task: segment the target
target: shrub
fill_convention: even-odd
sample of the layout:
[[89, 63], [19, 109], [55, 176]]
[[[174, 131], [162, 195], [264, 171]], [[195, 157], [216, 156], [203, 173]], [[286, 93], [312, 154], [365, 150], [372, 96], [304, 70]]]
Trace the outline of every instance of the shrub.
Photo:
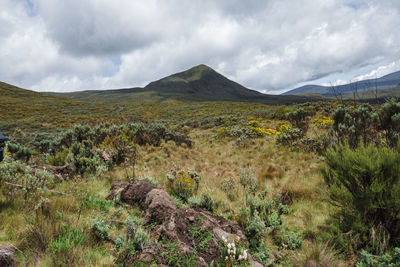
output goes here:
[[376, 256], [371, 254], [366, 251], [361, 251], [361, 258], [359, 262], [354, 265], [357, 267], [393, 267], [400, 266], [400, 248], [396, 247], [391, 254], [386, 253], [380, 256]]
[[310, 117], [312, 114], [312, 112], [302, 107], [300, 107], [288, 113], [287, 116], [288, 119], [294, 127], [295, 128], [299, 129], [302, 136], [304, 136], [308, 130]]
[[92, 233], [97, 240], [102, 241], [108, 241], [109, 239], [109, 227], [104, 220], [99, 218], [100, 217], [95, 217], [97, 218], [93, 219], [91, 228], [92, 232]]
[[391, 147], [395, 147], [400, 139], [399, 140], [400, 134], [400, 102], [396, 103], [394, 99], [384, 104], [379, 114], [380, 125], [380, 129], [384, 131], [384, 134], [387, 144], [391, 146]]
[[212, 198], [212, 197], [205, 193], [201, 193], [203, 194], [199, 197], [195, 196], [190, 197], [188, 200], [189, 205], [194, 208], [200, 208], [213, 212], [214, 208], [214, 202]]
[[246, 203], [246, 207], [247, 206], [248, 198], [250, 194], [254, 195], [258, 188], [258, 181], [254, 174], [250, 169], [241, 169], [240, 172], [239, 178], [239, 182], [242, 186], [243, 188], [243, 192]]
[[31, 157], [32, 153], [31, 152], [28, 148], [23, 146], [16, 143], [7, 142], [7, 151], [10, 152], [13, 157], [18, 160], [23, 160], [26, 162], [28, 162]]
[[53, 157], [53, 155], [49, 155], [47, 159], [47, 160], [50, 165], [57, 166], [64, 166], [66, 163], [66, 159], [68, 155], [69, 151], [68, 148], [64, 147], [62, 151], [57, 152]]
[[279, 144], [288, 146], [295, 142], [296, 141], [302, 138], [304, 134], [303, 134], [301, 130], [297, 128], [291, 128], [286, 125], [282, 125], [280, 128], [279, 133], [276, 137], [276, 142]]
[[190, 171], [180, 170], [178, 171], [167, 175], [168, 181], [167, 188], [170, 193], [179, 197], [186, 202], [198, 189], [200, 178], [197, 173], [198, 172]]
[[251, 244], [256, 243], [258, 244], [259, 241], [263, 235], [264, 234], [265, 224], [264, 222], [258, 214], [257, 212], [250, 216], [249, 220], [245, 229], [245, 234], [246, 236], [249, 240]]
[[[43, 192], [53, 183], [54, 179], [54, 175], [46, 171], [38, 170], [33, 169], [27, 165], [19, 161], [13, 161], [10, 157], [6, 157], [4, 161], [0, 163], [0, 186], [7, 188], [6, 195], [12, 199], [14, 192], [21, 191], [19, 192], [24, 192], [25, 199], [29, 196], [38, 196], [35, 194]], [[14, 185], [5, 185], [5, 183], [10, 183]]]
[[132, 237], [128, 239], [128, 245], [132, 247], [137, 251], [138, 251], [142, 250], [146, 248], [151, 244], [150, 235], [146, 230], [139, 226], [139, 227], [136, 228]]
[[[354, 248], [367, 248], [374, 252], [380, 252], [386, 248], [385, 242], [396, 247], [400, 241], [400, 219], [398, 215], [400, 211], [400, 168], [400, 145], [395, 151], [388, 148], [379, 148], [372, 145], [367, 146], [363, 145], [353, 151], [348, 145], [341, 145], [335, 150], [331, 149], [326, 152], [326, 167], [321, 170], [329, 189], [328, 191], [330, 199], [339, 209], [338, 213], [333, 217], [337, 234], [350, 232], [358, 238], [348, 237], [347, 241], [355, 243]], [[338, 245], [344, 237], [340, 235], [336, 237]], [[341, 249], [345, 249], [342, 242]]]
[[334, 112], [333, 117], [334, 122], [332, 128], [337, 138], [338, 143], [342, 142], [347, 141], [350, 146], [355, 149], [359, 143], [361, 139], [365, 145], [367, 144], [374, 140], [375, 140], [378, 120], [378, 115], [373, 109], [371, 105], [367, 104], [362, 104], [354, 109], [339, 105]]
[[298, 232], [288, 231], [283, 231], [277, 239], [277, 243], [283, 248], [287, 248], [293, 250], [297, 249], [301, 247], [303, 243], [303, 239], [301, 235], [302, 234]]
[[226, 178], [221, 181], [221, 187], [220, 187], [223, 192], [225, 192], [225, 193], [230, 201], [232, 201], [236, 200], [237, 196], [237, 192], [235, 191], [236, 187], [236, 183], [234, 179], [230, 178]]

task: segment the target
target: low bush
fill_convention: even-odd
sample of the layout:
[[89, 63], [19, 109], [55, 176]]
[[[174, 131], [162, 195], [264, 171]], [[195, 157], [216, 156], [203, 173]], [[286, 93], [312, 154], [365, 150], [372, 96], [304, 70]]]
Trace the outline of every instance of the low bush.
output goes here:
[[169, 193], [181, 198], [182, 200], [186, 201], [197, 192], [199, 186], [200, 178], [196, 171], [191, 171], [179, 170], [167, 175], [168, 182], [167, 189]]
[[205, 193], [202, 193], [200, 197], [196, 196], [193, 196], [188, 199], [188, 201], [189, 205], [193, 208], [201, 208], [209, 211], [212, 212], [214, 211], [214, 201], [211, 196]]
[[396, 247], [391, 254], [387, 253], [384, 254], [380, 256], [376, 256], [371, 254], [366, 251], [361, 251], [361, 258], [359, 262], [354, 265], [357, 267], [393, 267], [400, 266], [400, 248]]
[[36, 170], [22, 162], [16, 161], [9, 157], [6, 157], [3, 162], [0, 163], [0, 187], [4, 188], [5, 195], [12, 199], [16, 193], [20, 192], [24, 194], [25, 199], [30, 196], [38, 198], [54, 181], [54, 176], [52, 173], [42, 170]]
[[96, 240], [101, 241], [108, 241], [109, 239], [109, 227], [104, 220], [98, 217], [97, 216], [94, 220], [93, 218], [91, 229], [92, 233]]

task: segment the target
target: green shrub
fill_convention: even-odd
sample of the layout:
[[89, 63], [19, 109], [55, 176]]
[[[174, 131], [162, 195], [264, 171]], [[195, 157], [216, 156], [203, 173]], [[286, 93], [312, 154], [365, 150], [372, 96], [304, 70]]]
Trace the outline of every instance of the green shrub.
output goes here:
[[7, 142], [6, 147], [7, 145], [7, 151], [10, 152], [13, 157], [14, 158], [18, 160], [23, 160], [26, 162], [28, 162], [31, 157], [32, 153], [30, 149], [19, 144], [15, 143]]
[[214, 208], [214, 202], [212, 198], [212, 197], [205, 193], [201, 193], [203, 194], [199, 197], [195, 196], [190, 197], [188, 200], [189, 205], [193, 208], [200, 208], [213, 212]]
[[361, 251], [361, 258], [359, 262], [354, 265], [357, 267], [395, 267], [400, 266], [400, 248], [396, 247], [395, 249], [394, 247], [392, 254], [387, 254], [387, 253], [380, 256], [376, 256], [371, 254], [366, 251], [365, 250]]
[[69, 252], [72, 248], [82, 244], [85, 240], [86, 236], [84, 231], [80, 231], [72, 227], [64, 226], [60, 234], [49, 246], [53, 253], [56, 254], [62, 253], [64, 254]]
[[132, 237], [128, 239], [128, 245], [132, 247], [137, 251], [138, 251], [142, 250], [146, 248], [152, 243], [150, 239], [150, 235], [148, 231], [147, 231], [140, 226], [136, 228], [134, 233]]
[[225, 193], [230, 201], [233, 201], [237, 199], [237, 193], [235, 189], [236, 189], [236, 183], [234, 179], [230, 178], [226, 178], [221, 181], [221, 185], [220, 189]]
[[55, 155], [49, 155], [47, 159], [47, 160], [50, 165], [57, 166], [64, 166], [66, 163], [66, 159], [68, 155], [69, 151], [69, 149], [64, 147], [62, 151], [57, 152]]
[[[353, 249], [364, 248], [379, 253], [386, 249], [387, 245], [395, 246], [399, 245], [400, 235], [400, 196], [400, 145], [395, 151], [388, 148], [379, 148], [372, 145], [362, 146], [354, 150], [350, 149], [348, 145], [341, 145], [335, 150], [331, 149], [326, 152], [326, 167], [322, 168], [322, 173], [329, 188], [328, 192], [331, 202], [340, 209], [332, 218], [335, 225], [332, 229], [337, 229], [335, 239], [342, 244], [341, 249], [346, 250], [342, 245], [348, 241], [353, 242]], [[352, 232], [353, 238], [349, 236], [343, 243], [343, 233]]]
[[280, 132], [276, 137], [276, 140], [277, 144], [288, 146], [292, 145], [295, 142], [301, 139], [304, 135], [301, 129], [297, 128], [281, 127]]
[[278, 237], [276, 242], [283, 248], [287, 248], [293, 250], [297, 249], [301, 247], [303, 243], [303, 239], [301, 233], [297, 232], [289, 231], [283, 231]]
[[[23, 192], [25, 196], [25, 200], [29, 196], [34, 196], [39, 197], [38, 195], [44, 193], [47, 188], [53, 183], [54, 179], [54, 175], [46, 171], [33, 169], [29, 166], [19, 161], [14, 161], [11, 157], [6, 157], [0, 164], [0, 186], [4, 187], [7, 197], [13, 198], [14, 193], [19, 192]], [[9, 183], [14, 185], [7, 185], [4, 183]]]
[[288, 119], [294, 127], [295, 128], [299, 129], [299, 133], [303, 136], [305, 135], [308, 129], [309, 125], [310, 116], [312, 115], [312, 112], [302, 107], [300, 107], [288, 113], [287, 116]]
[[97, 218], [93, 219], [91, 228], [92, 232], [92, 233], [97, 240], [102, 241], [108, 241], [109, 239], [109, 227], [104, 220], [99, 218], [100, 217], [95, 217]]
[[381, 109], [379, 113], [380, 129], [384, 131], [384, 134], [387, 144], [392, 147], [395, 147], [400, 139], [399, 140], [400, 134], [400, 102], [396, 103], [394, 99], [384, 104]]
[[361, 140], [365, 145], [377, 139], [378, 118], [378, 114], [374, 110], [371, 105], [367, 104], [362, 104], [355, 108], [350, 108], [340, 105], [336, 109], [333, 114], [333, 118], [334, 122], [332, 128], [337, 138], [338, 143], [342, 142], [347, 141], [349, 145], [353, 148], [357, 147]]
[[245, 229], [245, 234], [246, 236], [249, 240], [251, 244], [256, 243], [258, 244], [259, 241], [263, 235], [264, 234], [265, 224], [264, 222], [258, 214], [257, 212], [250, 216], [249, 220]]

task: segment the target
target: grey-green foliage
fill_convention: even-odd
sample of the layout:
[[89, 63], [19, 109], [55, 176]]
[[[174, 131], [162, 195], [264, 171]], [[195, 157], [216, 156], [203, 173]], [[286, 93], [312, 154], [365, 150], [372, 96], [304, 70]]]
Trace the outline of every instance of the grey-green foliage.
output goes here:
[[396, 103], [394, 99], [393, 99], [383, 105], [379, 113], [380, 123], [380, 129], [384, 131], [385, 138], [388, 145], [395, 147], [400, 139], [399, 140], [400, 134], [400, 102]]
[[96, 173], [103, 164], [105, 167], [105, 163], [101, 156], [101, 151], [93, 149], [93, 144], [89, 141], [86, 140], [81, 143], [74, 142], [70, 148], [70, 151], [67, 157], [66, 162], [70, 163], [73, 167], [76, 172], [80, 174], [91, 173]]
[[225, 193], [230, 201], [233, 201], [237, 199], [236, 184], [235, 180], [231, 178], [226, 178], [221, 181], [221, 185], [220, 189]]
[[32, 153], [30, 149], [24, 146], [17, 143], [7, 142], [7, 151], [10, 152], [13, 157], [18, 160], [23, 160], [27, 162], [28, 162], [31, 157]]
[[293, 250], [297, 249], [301, 247], [303, 243], [303, 238], [301, 234], [302, 233], [291, 231], [283, 231], [280, 235], [277, 242], [281, 247], [286, 248]]
[[109, 240], [109, 227], [104, 220], [98, 217], [96, 217], [92, 222], [92, 228], [91, 226], [92, 233], [96, 239], [100, 241], [104, 241]]
[[333, 118], [334, 122], [332, 128], [337, 138], [337, 142], [348, 142], [351, 147], [355, 149], [361, 140], [364, 144], [368, 144], [376, 139], [376, 131], [378, 127], [378, 114], [371, 105], [367, 104], [362, 104], [355, 108], [352, 108], [341, 105], [337, 107], [333, 114]]
[[43, 192], [47, 187], [53, 183], [54, 179], [54, 175], [46, 171], [42, 170], [36, 170], [22, 162], [13, 160], [13, 159], [7, 156], [4, 161], [0, 163], [0, 185], [4, 185], [4, 183], [11, 183], [17, 186], [6, 186], [5, 188], [11, 193], [17, 191], [23, 191], [26, 197], [29, 195], [32, 196], [39, 192]]
[[288, 119], [294, 127], [292, 128], [296, 128], [299, 129], [300, 136], [304, 136], [307, 132], [309, 125], [310, 116], [314, 113], [316, 112], [311, 110], [303, 107], [300, 107], [288, 113], [287, 116]]

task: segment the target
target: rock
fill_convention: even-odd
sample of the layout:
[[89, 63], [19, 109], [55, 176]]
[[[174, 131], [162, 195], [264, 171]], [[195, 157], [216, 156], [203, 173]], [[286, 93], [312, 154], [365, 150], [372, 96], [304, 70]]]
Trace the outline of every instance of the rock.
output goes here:
[[[136, 183], [119, 182], [115, 182], [107, 199], [112, 199], [120, 192], [122, 201], [132, 205], [139, 205], [146, 213], [144, 224], [148, 224], [157, 223], [151, 229], [151, 235], [154, 240], [164, 239], [179, 244], [175, 253], [181, 255], [194, 256], [193, 250], [196, 249], [196, 253], [195, 258], [197, 266], [208, 266], [214, 261], [215, 263], [222, 253], [218, 244], [218, 240], [226, 240], [232, 242], [236, 242], [245, 240], [245, 236], [237, 223], [225, 219], [202, 209], [182, 208], [177, 208], [176, 204], [164, 189], [157, 188], [147, 181], [143, 180]], [[154, 260], [156, 253], [150, 250], [143, 250], [139, 255], [135, 256], [136, 260], [148, 263]], [[252, 266], [259, 267], [263, 265], [255, 261], [249, 254], [249, 261]], [[196, 229], [194, 235], [191, 229]], [[202, 247], [197, 245], [203, 242]]]
[[108, 200], [113, 200], [121, 191], [127, 187], [129, 183], [128, 182], [120, 181], [116, 181], [118, 182], [114, 182], [112, 185], [110, 192], [106, 198]]
[[16, 266], [16, 263], [14, 257], [15, 252], [15, 248], [11, 246], [0, 246], [0, 266], [3, 267], [12, 267]]
[[131, 205], [138, 204], [143, 208], [147, 208], [145, 201], [148, 193], [152, 190], [156, 188], [154, 185], [147, 181], [143, 180], [136, 183], [128, 184], [121, 192], [121, 200]]
[[157, 252], [153, 249], [152, 248], [148, 249], [144, 249], [138, 256], [137, 260], [141, 262], [148, 263], [154, 260], [154, 254]]
[[[161, 223], [169, 219], [173, 214], [177, 208], [176, 204], [174, 202], [165, 190], [156, 188], [150, 191], [147, 195], [145, 200], [145, 204], [148, 208], [145, 221], [147, 222], [151, 221], [155, 221]], [[175, 227], [170, 225], [166, 228], [169, 230]], [[172, 220], [168, 223], [174, 223]]]
[[225, 240], [230, 243], [233, 242], [237, 242], [241, 240], [241, 238], [237, 235], [229, 233], [228, 233], [220, 228], [214, 228], [213, 231], [215, 237], [220, 240], [223, 241]]

